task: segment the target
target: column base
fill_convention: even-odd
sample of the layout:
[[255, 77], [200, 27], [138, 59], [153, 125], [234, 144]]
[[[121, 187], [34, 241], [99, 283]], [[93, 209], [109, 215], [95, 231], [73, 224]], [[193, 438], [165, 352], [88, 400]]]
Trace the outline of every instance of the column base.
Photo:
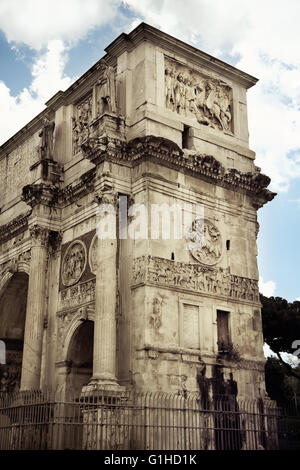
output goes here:
[[96, 377], [92, 377], [89, 383], [82, 388], [81, 396], [97, 396], [102, 395], [119, 396], [125, 394], [126, 388], [118, 384], [116, 379], [110, 379], [106, 378], [106, 379]]

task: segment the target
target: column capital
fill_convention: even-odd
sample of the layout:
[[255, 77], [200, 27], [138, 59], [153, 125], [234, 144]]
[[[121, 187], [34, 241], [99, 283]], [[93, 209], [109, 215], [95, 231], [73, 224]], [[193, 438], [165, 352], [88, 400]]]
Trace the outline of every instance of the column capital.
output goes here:
[[116, 192], [113, 184], [109, 182], [105, 182], [101, 189], [100, 190], [95, 192], [94, 195], [94, 201], [98, 204], [111, 204], [116, 209], [118, 208], [118, 204], [119, 200], [118, 197], [118, 193]]
[[48, 247], [50, 230], [37, 224], [32, 224], [34, 225], [29, 226], [29, 230], [33, 246], [39, 246]]

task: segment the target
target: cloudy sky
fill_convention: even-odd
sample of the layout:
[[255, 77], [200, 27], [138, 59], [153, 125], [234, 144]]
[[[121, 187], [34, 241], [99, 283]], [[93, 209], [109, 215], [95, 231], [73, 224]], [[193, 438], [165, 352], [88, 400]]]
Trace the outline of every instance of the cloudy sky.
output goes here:
[[300, 278], [299, 274], [300, 258], [300, 105], [300, 0], [250, 0], [184, 0], [0, 0], [0, 145], [4, 142], [44, 108], [44, 103], [59, 90], [64, 90], [98, 60], [104, 55], [104, 48], [122, 32], [128, 32], [143, 21], [160, 29], [259, 78], [258, 84], [248, 91], [248, 101], [250, 136], [250, 145], [257, 155], [256, 164], [272, 178], [271, 189], [279, 194], [275, 200], [259, 211], [260, 230], [258, 262], [261, 276], [260, 289], [267, 296], [274, 295], [286, 298], [291, 301], [300, 298]]

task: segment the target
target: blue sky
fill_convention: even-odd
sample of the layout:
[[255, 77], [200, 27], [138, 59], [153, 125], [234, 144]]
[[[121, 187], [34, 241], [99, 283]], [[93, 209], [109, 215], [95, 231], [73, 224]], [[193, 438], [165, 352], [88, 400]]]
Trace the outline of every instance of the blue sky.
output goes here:
[[272, 178], [271, 189], [278, 193], [276, 198], [259, 211], [260, 232], [258, 239], [258, 259], [261, 278], [261, 291], [266, 295], [276, 295], [292, 301], [300, 297], [299, 267], [300, 263], [300, 188], [300, 34], [298, 24], [300, 16], [300, 1], [289, 0], [288, 6], [279, 0], [250, 1], [230, 0], [185, 0], [129, 0], [125, 2], [118, 0], [0, 0], [0, 145], [4, 142], [44, 108], [44, 103], [60, 89], [64, 90], [98, 60], [104, 53], [104, 48], [117, 36], [134, 28], [140, 21], [144, 21], [209, 53], [259, 78], [259, 83], [248, 92], [248, 103], [250, 146], [257, 154], [256, 164]]

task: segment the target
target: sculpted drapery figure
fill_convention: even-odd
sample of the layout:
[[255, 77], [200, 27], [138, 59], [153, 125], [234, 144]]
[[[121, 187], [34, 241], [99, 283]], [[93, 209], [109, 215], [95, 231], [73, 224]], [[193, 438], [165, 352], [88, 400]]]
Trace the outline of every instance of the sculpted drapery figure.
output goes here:
[[47, 159], [52, 160], [53, 158], [53, 136], [55, 125], [54, 121], [50, 121], [48, 117], [45, 117], [43, 123], [43, 127], [39, 135], [41, 138], [40, 155], [42, 160]]
[[110, 66], [105, 66], [104, 71], [102, 77], [98, 80], [97, 85], [97, 103], [96, 116], [101, 115], [105, 113], [105, 112], [109, 112], [116, 113], [117, 110], [116, 105], [115, 77], [114, 68]]
[[165, 104], [167, 108], [178, 113], [187, 116], [195, 116], [198, 122], [227, 132], [231, 132], [231, 123], [232, 119], [230, 93], [230, 87], [219, 80], [209, 78], [205, 78], [190, 70], [183, 70], [169, 66], [165, 68]]

